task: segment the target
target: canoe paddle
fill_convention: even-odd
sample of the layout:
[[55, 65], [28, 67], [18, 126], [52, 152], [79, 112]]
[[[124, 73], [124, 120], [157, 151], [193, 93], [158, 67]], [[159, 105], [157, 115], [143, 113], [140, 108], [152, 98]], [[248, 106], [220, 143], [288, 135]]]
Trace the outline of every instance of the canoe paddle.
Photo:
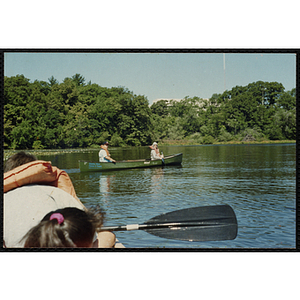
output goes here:
[[209, 241], [232, 240], [236, 238], [238, 229], [236, 216], [232, 208], [228, 205], [217, 205], [215, 206], [206, 206], [183, 209], [159, 215], [149, 220], [142, 224], [136, 224], [120, 226], [103, 226], [101, 230], [114, 231], [143, 230], [149, 233], [163, 238], [190, 241]]
[[163, 155], [163, 152], [161, 152], [162, 158], [162, 164], [164, 167], [165, 163]]

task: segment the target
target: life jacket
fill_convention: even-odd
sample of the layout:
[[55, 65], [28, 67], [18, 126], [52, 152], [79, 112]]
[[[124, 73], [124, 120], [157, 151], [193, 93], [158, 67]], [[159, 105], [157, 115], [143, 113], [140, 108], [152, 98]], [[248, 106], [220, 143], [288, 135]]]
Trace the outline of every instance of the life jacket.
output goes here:
[[110, 157], [110, 154], [107, 148], [106, 149], [102, 147], [102, 146], [101, 144], [100, 148], [106, 151], [107, 156]]
[[4, 173], [4, 193], [21, 186], [31, 184], [41, 184], [53, 186], [61, 189], [68, 193], [80, 202], [79, 198], [77, 196], [73, 185], [71, 180], [69, 176], [65, 171], [61, 170], [56, 167], [51, 165], [51, 162], [37, 160], [22, 165]]

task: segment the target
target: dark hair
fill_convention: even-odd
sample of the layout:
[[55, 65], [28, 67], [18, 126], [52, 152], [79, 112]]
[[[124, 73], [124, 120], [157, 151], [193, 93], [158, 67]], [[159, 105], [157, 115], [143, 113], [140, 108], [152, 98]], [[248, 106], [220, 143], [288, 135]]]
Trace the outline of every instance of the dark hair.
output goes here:
[[4, 173], [9, 171], [17, 167], [30, 162], [37, 160], [37, 158], [33, 155], [23, 152], [25, 151], [21, 151], [9, 157], [5, 164], [4, 171]]
[[[98, 207], [84, 211], [71, 206], [66, 208], [60, 209], [51, 212], [46, 215], [39, 224], [32, 228], [23, 238], [25, 241], [24, 248], [31, 248], [35, 247], [40, 248], [79, 247], [89, 247], [93, 240], [94, 234], [99, 231], [103, 223], [104, 215], [105, 213]], [[51, 215], [55, 213], [59, 213], [63, 215], [63, 221], [60, 225], [57, 219], [50, 220]]]

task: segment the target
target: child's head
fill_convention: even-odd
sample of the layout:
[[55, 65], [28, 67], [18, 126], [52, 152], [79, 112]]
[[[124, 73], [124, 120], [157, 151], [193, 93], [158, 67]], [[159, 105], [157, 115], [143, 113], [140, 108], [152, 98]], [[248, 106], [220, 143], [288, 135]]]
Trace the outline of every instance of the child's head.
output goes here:
[[91, 247], [96, 232], [99, 231], [103, 223], [104, 213], [99, 208], [97, 209], [85, 211], [72, 207], [67, 207], [69, 208], [60, 209], [51, 212], [46, 215], [39, 224], [32, 228], [24, 237], [25, 242], [24, 247], [27, 248], [36, 247], [40, 248], [47, 247], [45, 248], [70, 247]]
[[35, 156], [27, 153], [23, 151], [21, 151], [17, 153], [8, 158], [8, 159], [5, 164], [4, 173], [9, 171], [17, 167], [30, 162], [37, 160]]

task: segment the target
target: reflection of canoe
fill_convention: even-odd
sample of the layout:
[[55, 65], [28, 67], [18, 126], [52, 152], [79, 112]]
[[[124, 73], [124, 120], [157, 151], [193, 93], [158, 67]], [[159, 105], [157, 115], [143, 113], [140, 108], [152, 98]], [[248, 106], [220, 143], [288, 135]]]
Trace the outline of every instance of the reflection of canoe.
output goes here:
[[182, 153], [178, 153], [180, 154], [169, 155], [164, 157], [164, 161], [160, 160], [161, 159], [153, 160], [148, 159], [130, 160], [118, 161], [114, 164], [115, 163], [103, 163], [97, 162], [79, 161], [79, 165], [80, 169], [81, 172], [94, 171], [98, 171], [117, 170], [121, 169], [140, 168], [153, 167], [157, 166], [170, 165], [180, 165], [182, 161]]

